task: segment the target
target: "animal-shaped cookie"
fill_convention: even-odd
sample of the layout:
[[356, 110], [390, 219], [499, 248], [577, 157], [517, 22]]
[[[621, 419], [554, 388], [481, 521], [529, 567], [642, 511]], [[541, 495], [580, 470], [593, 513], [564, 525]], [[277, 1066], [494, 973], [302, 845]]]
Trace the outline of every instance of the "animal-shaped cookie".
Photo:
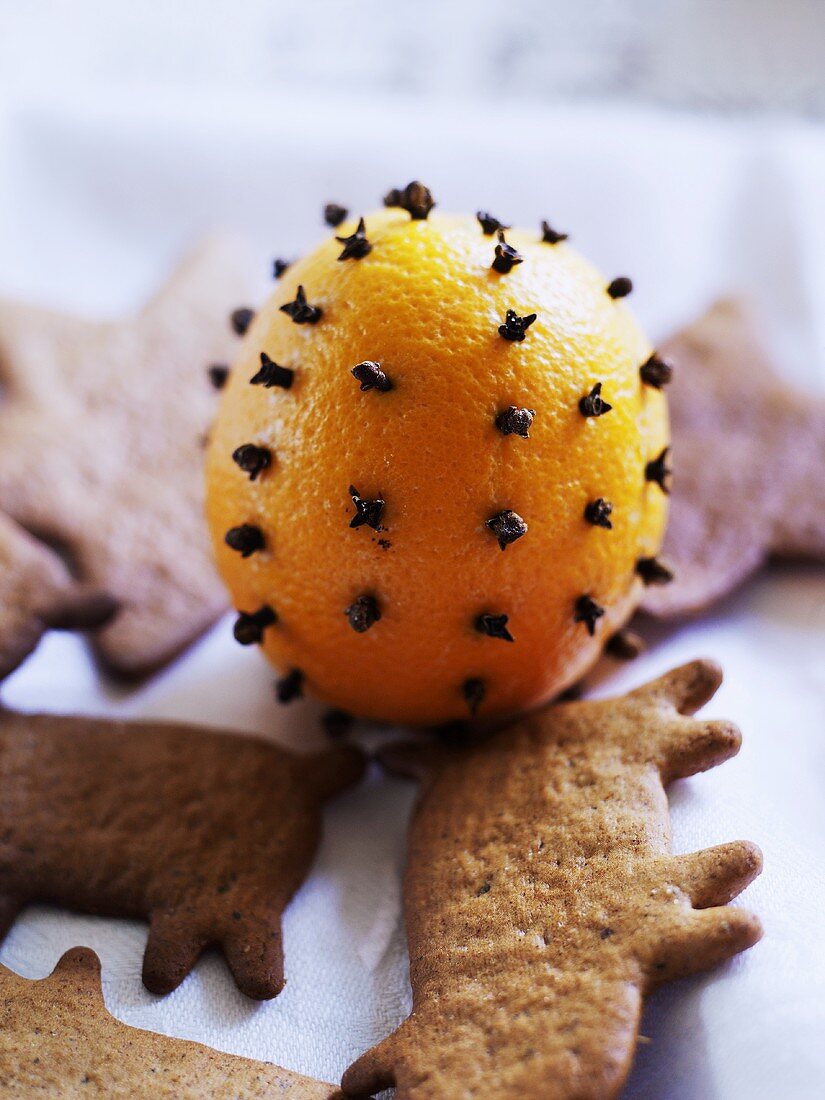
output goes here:
[[229, 359], [237, 341], [228, 319], [229, 310], [247, 293], [248, 267], [243, 250], [232, 239], [212, 238], [201, 243], [138, 316], [119, 322], [93, 323], [15, 302], [0, 301], [0, 507], [25, 527], [61, 544], [71, 557], [77, 576], [104, 591], [120, 605], [115, 619], [98, 635], [96, 645], [107, 664], [124, 673], [142, 674], [170, 659], [211, 624], [227, 603], [213, 566], [203, 516], [203, 441], [215, 410], [216, 392], [206, 370]]
[[757, 919], [727, 904], [760, 870], [760, 853], [752, 844], [736, 842], [686, 855], [672, 855], [666, 784], [723, 762], [739, 749], [740, 733], [728, 722], [692, 720], [689, 716], [713, 694], [721, 679], [717, 667], [697, 660], [621, 698], [558, 705], [527, 718], [469, 749], [389, 749], [389, 763], [425, 777], [412, 825], [404, 893], [413, 998], [413, 1013], [393, 1034], [361, 1057], [344, 1075], [342, 1088], [353, 1097], [395, 1084], [398, 1100], [465, 1100], [470, 1099], [603, 1100], [618, 1093], [631, 1063], [644, 994], [658, 984], [711, 967], [753, 944], [761, 934]]
[[741, 301], [722, 300], [663, 346], [662, 352], [675, 366], [670, 392], [674, 472], [670, 514], [663, 553], [676, 575], [672, 585], [648, 588], [643, 601], [643, 609], [663, 618], [699, 611], [726, 595], [771, 557], [825, 559], [825, 396], [790, 385], [775, 373], [754, 316]]
[[343, 745], [313, 755], [295, 755], [261, 739], [176, 724], [22, 714], [0, 708], [0, 935], [4, 934], [21, 908], [31, 902], [48, 902], [84, 912], [147, 918], [150, 925], [143, 966], [144, 983], [152, 992], [167, 993], [181, 982], [207, 947], [219, 945], [240, 990], [253, 998], [272, 998], [284, 983], [280, 919], [284, 908], [307, 874], [321, 836], [321, 803], [358, 780], [365, 764], [358, 750]]
[[31, 651], [46, 629], [88, 630], [100, 627], [116, 613], [117, 603], [106, 594], [74, 580], [56, 554], [46, 546], [30, 536], [12, 520], [0, 513], [0, 680], [11, 672]]
[[271, 1064], [221, 1053], [200, 1044], [153, 1033], [125, 1025], [109, 1014], [102, 1000], [99, 959], [90, 949], [76, 948], [65, 953], [48, 979], [29, 981], [0, 965], [0, 1093], [5, 1100], [30, 1100], [33, 1096], [58, 1100], [87, 1100], [91, 1097], [143, 1098], [156, 1100], [263, 1100], [334, 1100], [342, 1094], [332, 1086]]

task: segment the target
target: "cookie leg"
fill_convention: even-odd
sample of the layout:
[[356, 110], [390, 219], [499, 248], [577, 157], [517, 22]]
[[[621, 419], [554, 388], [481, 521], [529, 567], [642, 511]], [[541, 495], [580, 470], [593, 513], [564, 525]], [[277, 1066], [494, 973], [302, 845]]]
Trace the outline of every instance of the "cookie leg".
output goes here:
[[735, 841], [674, 858], [671, 865], [673, 880], [687, 893], [695, 907], [701, 909], [726, 904], [744, 890], [762, 870], [762, 855], [757, 845], [744, 841]]
[[720, 721], [694, 721], [692, 715], [714, 695], [722, 680], [721, 670], [713, 661], [697, 660], [669, 672], [626, 696], [625, 705], [637, 722], [639, 705], [656, 713], [651, 736], [644, 739], [642, 752], [649, 753], [648, 759], [658, 767], [665, 785], [678, 778], [684, 778], [718, 765], [738, 752], [742, 736], [732, 723]]
[[741, 745], [741, 733], [734, 724], [724, 721], [699, 721], [677, 717], [673, 722], [664, 722], [657, 732], [658, 747], [654, 750], [664, 786], [677, 779], [686, 778], [714, 767], [737, 754]]
[[761, 924], [753, 914], [731, 905], [683, 912], [662, 930], [649, 957], [647, 969], [650, 980], [654, 985], [711, 969], [758, 942], [762, 934]]
[[118, 601], [113, 597], [90, 585], [78, 584], [54, 600], [51, 604], [41, 615], [42, 622], [51, 629], [60, 630], [92, 630], [105, 625], [113, 619], [119, 609]]
[[246, 922], [240, 915], [234, 922], [231, 931], [223, 937], [221, 945], [228, 965], [239, 990], [247, 996], [257, 1000], [267, 1000], [276, 996], [284, 985], [282, 937], [279, 922], [270, 925], [263, 921]]
[[149, 935], [143, 962], [143, 983], [150, 992], [164, 994], [176, 989], [193, 968], [207, 945], [207, 939], [193, 923], [191, 913], [181, 913], [174, 911], [156, 911], [151, 914]]
[[700, 658], [670, 671], [630, 693], [629, 698], [648, 701], [652, 704], [663, 701], [670, 703], [681, 715], [691, 716], [714, 696], [722, 681], [722, 670], [715, 662]]
[[382, 1090], [395, 1086], [396, 1080], [392, 1050], [394, 1035], [389, 1037], [360, 1056], [344, 1073], [341, 1083], [341, 1088], [346, 1095], [352, 1097], [366, 1097]]

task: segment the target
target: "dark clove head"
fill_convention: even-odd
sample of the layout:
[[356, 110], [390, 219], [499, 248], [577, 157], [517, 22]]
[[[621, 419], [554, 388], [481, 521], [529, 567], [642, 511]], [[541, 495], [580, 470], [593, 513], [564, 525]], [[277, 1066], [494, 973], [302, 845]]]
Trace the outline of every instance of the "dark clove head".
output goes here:
[[386, 502], [380, 497], [373, 499], [365, 499], [361, 497], [358, 491], [354, 486], [350, 486], [349, 490], [352, 501], [356, 509], [356, 513], [350, 521], [350, 528], [356, 528], [366, 525], [375, 530], [380, 530], [380, 522]]
[[537, 318], [537, 314], [533, 313], [523, 317], [518, 316], [512, 309], [507, 309], [504, 324], [500, 325], [498, 330], [500, 335], [506, 340], [514, 342], [520, 342], [524, 340], [527, 330]]
[[645, 480], [656, 483], [663, 492], [667, 495], [670, 491], [669, 480], [672, 472], [667, 463], [667, 458], [670, 451], [670, 447], [665, 447], [656, 458], [648, 462], [645, 467]]
[[499, 230], [498, 235], [498, 242], [495, 247], [492, 269], [501, 274], [506, 274], [510, 272], [513, 267], [523, 262], [523, 258], [519, 252], [511, 245], [506, 242], [503, 231]]
[[364, 361], [351, 370], [351, 374], [359, 382], [361, 391], [369, 391], [375, 389], [381, 392], [387, 392], [393, 388], [391, 381], [381, 368], [380, 363], [372, 361]]
[[502, 223], [488, 212], [484, 211], [478, 211], [476, 216], [481, 226], [484, 236], [493, 236], [496, 232], [509, 229], [511, 227]]
[[486, 685], [483, 679], [476, 677], [472, 677], [464, 681], [461, 688], [462, 694], [472, 716], [475, 716], [479, 707], [484, 699], [486, 694]]
[[645, 586], [656, 585], [666, 585], [674, 579], [674, 573], [669, 567], [654, 556], [639, 558], [635, 564], [635, 572], [642, 580]]
[[631, 279], [624, 276], [615, 278], [608, 286], [607, 291], [608, 295], [614, 299], [618, 299], [626, 297], [632, 292], [633, 286]]
[[545, 219], [541, 224], [542, 234], [542, 243], [546, 243], [554, 245], [568, 239], [569, 234], [556, 232]]
[[233, 626], [233, 634], [236, 641], [240, 644], [246, 646], [262, 643], [264, 630], [277, 622], [277, 614], [270, 606], [265, 605], [253, 613], [240, 612]]
[[241, 336], [245, 335], [255, 316], [255, 311], [248, 307], [240, 307], [232, 312], [230, 316], [230, 323], [232, 328], [236, 335]]
[[257, 551], [263, 550], [266, 544], [264, 534], [258, 526], [250, 524], [243, 524], [232, 528], [225, 534], [225, 542], [227, 546], [239, 553], [243, 558], [247, 558]]
[[345, 613], [353, 630], [358, 633], [364, 633], [381, 619], [381, 611], [377, 601], [373, 595], [363, 594], [358, 596], [350, 606], [345, 609]]
[[321, 308], [308, 303], [303, 285], [299, 286], [296, 293], [296, 297], [293, 301], [280, 306], [280, 311], [285, 313], [297, 324], [313, 324], [318, 322], [323, 314]]
[[602, 382], [595, 384], [589, 393], [581, 398], [579, 402], [579, 409], [582, 415], [586, 418], [596, 418], [606, 414], [612, 410], [612, 406], [603, 400], [601, 396]]
[[436, 205], [428, 188], [419, 181], [412, 181], [403, 189], [392, 189], [384, 196], [384, 206], [401, 208], [408, 212], [413, 220], [426, 220], [434, 206]]
[[271, 465], [272, 457], [269, 449], [255, 444], [247, 443], [236, 448], [232, 455], [232, 459], [244, 472], [248, 474], [251, 481], [255, 481], [259, 475]]
[[659, 357], [654, 353], [639, 369], [640, 377], [644, 383], [657, 389], [661, 389], [672, 381], [674, 369], [671, 363]]
[[535, 410], [512, 405], [498, 414], [495, 420], [496, 427], [504, 435], [517, 435], [523, 438], [529, 438], [529, 430], [536, 415]]
[[207, 371], [209, 379], [213, 387], [218, 390], [223, 389], [228, 379], [230, 372], [229, 366], [224, 364], [211, 364]]
[[514, 639], [507, 626], [509, 619], [508, 614], [495, 614], [484, 612], [477, 616], [474, 622], [475, 629], [480, 633], [488, 637], [513, 642]]
[[348, 215], [348, 209], [336, 203], [327, 203], [324, 208], [323, 213], [323, 218], [325, 223], [332, 228], [336, 228], [341, 225]]
[[599, 497], [587, 504], [584, 510], [584, 519], [591, 524], [608, 530], [612, 529], [612, 522], [610, 518], [612, 511], [612, 504], [603, 498]]
[[277, 680], [275, 684], [275, 691], [277, 700], [282, 704], [287, 704], [298, 698], [303, 697], [304, 678], [304, 674], [300, 669], [294, 668], [285, 676]]
[[605, 610], [588, 594], [582, 594], [576, 601], [574, 607], [574, 621], [584, 623], [588, 632], [592, 637], [595, 633], [596, 622], [605, 614]]
[[496, 538], [502, 551], [508, 546], [526, 534], [528, 527], [523, 518], [513, 511], [508, 509], [496, 514], [486, 521], [486, 525]]
[[367, 238], [364, 220], [362, 216], [354, 233], [345, 237], [336, 236], [336, 240], [345, 246], [338, 257], [338, 261], [345, 261], [349, 259], [362, 259], [372, 251], [372, 245]]
[[250, 380], [250, 384], [263, 386], [267, 388], [277, 387], [289, 390], [294, 382], [294, 370], [279, 365], [264, 352], [260, 352], [261, 367]]

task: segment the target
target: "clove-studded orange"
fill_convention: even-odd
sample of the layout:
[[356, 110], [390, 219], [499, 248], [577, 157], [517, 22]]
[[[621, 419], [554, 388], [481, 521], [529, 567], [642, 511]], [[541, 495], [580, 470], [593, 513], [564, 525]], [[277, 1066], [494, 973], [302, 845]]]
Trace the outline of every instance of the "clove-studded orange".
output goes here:
[[669, 571], [653, 567], [664, 529], [669, 471], [667, 409], [653, 350], [627, 306], [628, 279], [608, 281], [555, 233], [506, 229], [487, 236], [476, 218], [429, 213], [429, 193], [391, 192], [400, 206], [346, 221], [310, 255], [283, 270], [272, 298], [249, 324], [223, 394], [208, 453], [208, 515], [218, 562], [244, 626], [235, 635], [246, 644], [259, 642], [284, 679], [350, 713], [423, 726], [468, 716], [504, 716], [542, 703], [579, 679], [637, 606], [644, 583], [664, 583]]

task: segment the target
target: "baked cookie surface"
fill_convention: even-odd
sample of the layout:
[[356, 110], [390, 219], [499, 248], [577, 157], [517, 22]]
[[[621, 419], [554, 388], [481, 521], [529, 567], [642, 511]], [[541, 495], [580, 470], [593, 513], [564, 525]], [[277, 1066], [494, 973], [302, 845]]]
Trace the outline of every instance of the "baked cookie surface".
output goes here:
[[692, 720], [691, 715], [714, 694], [722, 676], [713, 664], [697, 660], [621, 698], [557, 705], [520, 721], [476, 746], [459, 750], [410, 746], [386, 750], [389, 766], [424, 778], [412, 825], [404, 892], [414, 1010], [397, 1031], [364, 1055], [343, 1075], [342, 1088], [352, 1097], [395, 1084], [399, 1100], [465, 1100], [470, 1099], [600, 1100], [617, 1095], [630, 1068], [644, 995], [659, 984], [715, 966], [760, 939], [760, 924], [752, 914], [727, 904], [761, 871], [761, 856], [754, 844], [736, 842], [685, 855], [672, 855], [666, 784], [719, 764], [739, 750], [740, 734], [729, 722]]
[[198, 1100], [206, 1096], [220, 1100], [333, 1100], [341, 1094], [334, 1087], [271, 1064], [222, 1053], [199, 1044], [130, 1027], [113, 1018], [104, 1007], [100, 981], [100, 963], [92, 950], [77, 947], [65, 953], [50, 976], [38, 981], [27, 980], [0, 965], [0, 1094], [7, 1100], [29, 1100], [33, 1096], [66, 1100], [83, 1100], [90, 1097]]
[[670, 393], [673, 430], [674, 473], [670, 513], [663, 554], [674, 567], [675, 580], [666, 587], [649, 588], [644, 597], [642, 608], [664, 619], [699, 612], [734, 590], [770, 557], [825, 560], [825, 397], [792, 386], [776, 373], [753, 311], [738, 300], [722, 300], [666, 343], [663, 350], [676, 364]]
[[225, 606], [224, 590], [215, 574], [203, 518], [202, 459], [204, 439], [216, 407], [215, 389], [207, 375], [209, 364], [225, 361], [236, 350], [228, 313], [248, 291], [246, 251], [230, 238], [213, 237], [194, 250], [138, 316], [120, 322], [92, 323], [12, 301], [0, 301], [0, 507], [25, 527], [65, 547], [77, 575], [111, 596], [120, 610], [95, 642], [106, 663], [122, 673], [143, 674], [168, 661], [210, 625]]
[[357, 749], [341, 745], [315, 754], [294, 755], [265, 740], [174, 723], [20, 714], [0, 707], [0, 935], [4, 934], [25, 904], [42, 901], [83, 912], [148, 919], [149, 935], [143, 962], [143, 983], [154, 993], [168, 993], [180, 984], [209, 946], [220, 947], [240, 991], [258, 1000], [276, 996], [284, 985], [281, 915], [307, 874], [320, 840], [322, 803], [361, 778], [365, 761]]
[[6, 676], [34, 649], [44, 632], [49, 629], [84, 630], [99, 628], [116, 614], [118, 606], [114, 599], [90, 585], [75, 581], [59, 558], [51, 549], [32, 537], [8, 517], [0, 513], [0, 681]]

